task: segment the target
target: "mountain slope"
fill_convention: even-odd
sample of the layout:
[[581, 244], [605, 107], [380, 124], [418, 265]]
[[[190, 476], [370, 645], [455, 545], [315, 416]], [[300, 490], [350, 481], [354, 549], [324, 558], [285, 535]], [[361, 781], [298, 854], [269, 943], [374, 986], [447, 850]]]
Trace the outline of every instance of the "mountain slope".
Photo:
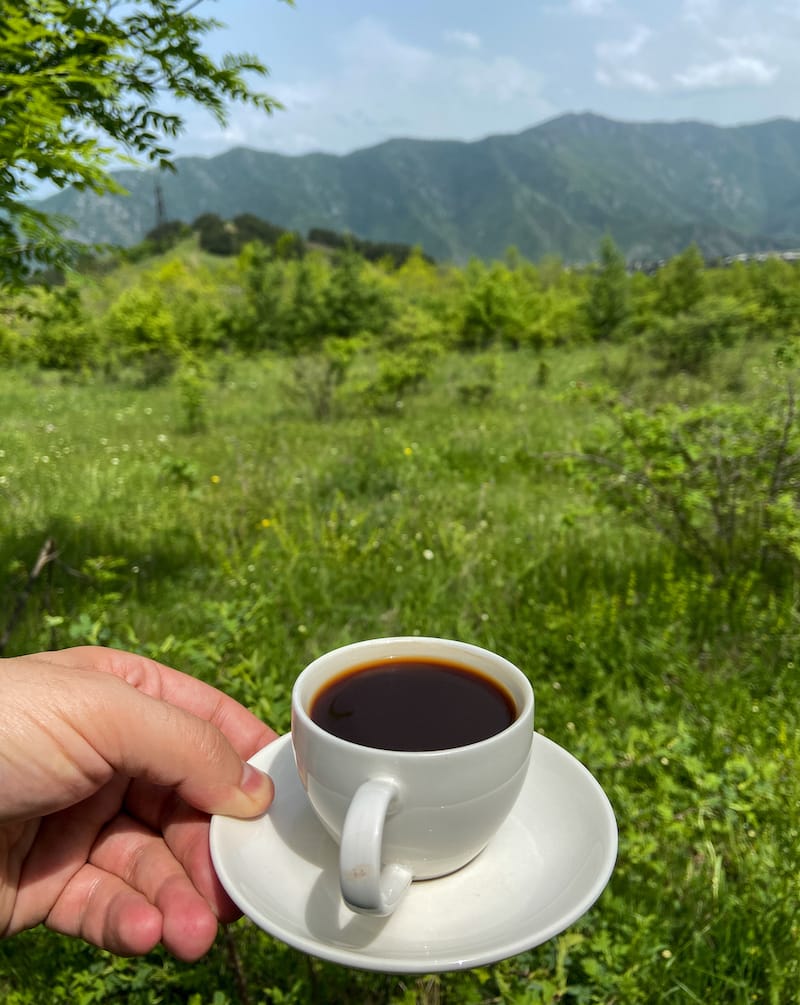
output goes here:
[[227, 218], [246, 212], [305, 234], [312, 226], [351, 232], [369, 239], [418, 244], [435, 257], [462, 261], [471, 256], [498, 258], [512, 244], [533, 261], [552, 253], [577, 262], [591, 258], [603, 234], [610, 233], [629, 258], [666, 258], [695, 240], [708, 256], [800, 245], [800, 121], [780, 119], [753, 125], [725, 128], [697, 123], [619, 123], [591, 114], [568, 114], [515, 135], [492, 136], [477, 142], [394, 140], [344, 156], [314, 154], [292, 157], [240, 148], [213, 158], [178, 158], [176, 175], [124, 170], [116, 175], [129, 192], [128, 197], [102, 196], [68, 190], [41, 202], [41, 208], [73, 217], [77, 235], [87, 240], [134, 244], [155, 224], [155, 182], [159, 177], [168, 217], [190, 222], [206, 211]]

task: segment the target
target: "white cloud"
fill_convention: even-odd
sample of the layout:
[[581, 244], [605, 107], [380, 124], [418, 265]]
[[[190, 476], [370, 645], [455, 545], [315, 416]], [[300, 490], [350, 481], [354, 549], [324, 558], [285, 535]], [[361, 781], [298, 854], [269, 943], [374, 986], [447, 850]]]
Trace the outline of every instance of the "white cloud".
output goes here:
[[675, 82], [682, 88], [689, 90], [726, 88], [743, 85], [754, 85], [763, 86], [773, 83], [779, 72], [778, 67], [769, 65], [759, 58], [741, 55], [735, 55], [728, 58], [703, 64], [694, 64], [685, 70], [674, 75]]
[[596, 48], [597, 55], [603, 62], [614, 63], [637, 56], [652, 36], [652, 31], [644, 25], [636, 25], [626, 39], [610, 42], [599, 42]]
[[378, 69], [382, 75], [392, 75], [396, 81], [417, 80], [428, 71], [435, 58], [431, 51], [403, 42], [395, 37], [379, 20], [368, 17], [360, 20], [347, 32], [341, 35], [338, 47], [340, 55], [350, 71], [360, 76], [372, 75]]
[[469, 50], [476, 51], [481, 48], [481, 41], [480, 36], [473, 32], [455, 29], [444, 32], [444, 40], [449, 43], [465, 48]]
[[625, 88], [647, 93], [654, 93], [661, 89], [656, 79], [645, 65], [642, 54], [643, 50], [654, 34], [649, 28], [643, 25], [635, 25], [627, 37], [618, 40], [598, 42], [595, 49], [598, 63], [595, 73], [595, 79], [604, 86], [611, 88]]
[[601, 84], [608, 87], [622, 87], [647, 93], [657, 93], [660, 89], [660, 85], [650, 74], [639, 70], [619, 68], [611, 72], [608, 68], [600, 66], [596, 71], [595, 78]]
[[[331, 49], [332, 61], [329, 69], [316, 75], [274, 83], [269, 90], [285, 107], [270, 117], [239, 105], [231, 109], [228, 132], [223, 138], [210, 121], [203, 120], [207, 151], [212, 145], [212, 130], [218, 146], [227, 146], [234, 142], [287, 154], [301, 154], [315, 149], [341, 154], [395, 137], [478, 139], [488, 133], [516, 132], [553, 115], [557, 111], [542, 95], [542, 75], [521, 59], [485, 51], [477, 34], [461, 30], [448, 33], [449, 44], [436, 49], [411, 44], [374, 17], [360, 19], [339, 35]], [[196, 137], [200, 133], [199, 122], [191, 130]]]

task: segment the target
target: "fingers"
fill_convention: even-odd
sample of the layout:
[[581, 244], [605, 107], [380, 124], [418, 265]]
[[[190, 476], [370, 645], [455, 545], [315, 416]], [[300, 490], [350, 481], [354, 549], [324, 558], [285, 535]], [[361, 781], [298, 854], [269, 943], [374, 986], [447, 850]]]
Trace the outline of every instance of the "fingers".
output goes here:
[[76, 647], [64, 651], [42, 654], [42, 659], [78, 669], [103, 671], [119, 677], [143, 693], [177, 706], [215, 725], [228, 739], [244, 760], [276, 738], [276, 733], [234, 699], [215, 688], [191, 676], [147, 658], [123, 651], [99, 647]]
[[125, 803], [128, 813], [157, 833], [162, 833], [169, 849], [182, 866], [197, 890], [205, 899], [220, 922], [229, 923], [240, 917], [241, 913], [222, 887], [211, 860], [209, 846], [209, 821], [207, 816], [176, 797], [174, 792], [137, 781], [130, 785]]
[[132, 778], [142, 778], [158, 785], [174, 788], [181, 797], [196, 808], [210, 814], [217, 813], [246, 818], [256, 816], [268, 809], [274, 794], [272, 782], [267, 776], [246, 763], [223, 733], [209, 722], [173, 705], [148, 697], [115, 678], [104, 675], [107, 679], [101, 714], [89, 724], [84, 724], [84, 736], [117, 771]]
[[276, 735], [235, 701], [201, 682], [149, 660], [112, 650], [84, 648], [46, 656], [45, 662], [61, 667], [82, 668], [79, 693], [66, 694], [59, 713], [85, 741], [86, 746], [101, 756], [114, 770], [132, 778], [143, 778], [158, 785], [174, 787], [187, 802], [205, 812], [251, 818], [265, 811], [273, 798], [272, 781], [242, 760], [253, 752], [252, 747], [271, 740]]
[[46, 919], [46, 926], [67, 936], [79, 937], [92, 944], [122, 956], [143, 954], [151, 951], [161, 939], [162, 927], [162, 913], [141, 894], [131, 888], [120, 878], [104, 872], [93, 865], [84, 864], [64, 888]]
[[56, 814], [45, 816], [36, 825], [35, 840], [27, 850], [16, 883], [16, 894], [8, 922], [6, 934], [13, 934], [36, 925], [50, 914], [58, 897], [86, 861], [97, 836], [108, 821], [116, 815], [122, 805], [128, 780], [119, 776], [89, 799]]
[[95, 867], [120, 879], [158, 909], [162, 917], [161, 940], [167, 950], [181, 960], [195, 960], [208, 951], [216, 936], [218, 928], [217, 918], [160, 836], [130, 817], [119, 815], [99, 838], [92, 850], [89, 861]]
[[88, 861], [68, 881], [46, 918], [47, 927], [70, 936], [76, 936], [120, 955], [137, 955], [148, 952], [160, 942], [178, 959], [189, 962], [200, 958], [211, 946], [219, 929], [217, 918], [160, 837], [138, 822], [120, 814], [96, 841]]
[[232, 920], [240, 914], [216, 878], [208, 848], [208, 814], [218, 813], [247, 818], [266, 811], [275, 793], [270, 779], [245, 761], [277, 735], [231, 698], [196, 679], [147, 659], [111, 650], [89, 647], [25, 658], [23, 698], [35, 682], [48, 696], [30, 721], [21, 719], [20, 733], [36, 726], [47, 750], [55, 792], [36, 791], [35, 808], [42, 819], [35, 846], [26, 848], [10, 930], [20, 930], [44, 918], [50, 927], [122, 954], [146, 953], [160, 941], [179, 959], [195, 960], [209, 949], [216, 935], [218, 922]]

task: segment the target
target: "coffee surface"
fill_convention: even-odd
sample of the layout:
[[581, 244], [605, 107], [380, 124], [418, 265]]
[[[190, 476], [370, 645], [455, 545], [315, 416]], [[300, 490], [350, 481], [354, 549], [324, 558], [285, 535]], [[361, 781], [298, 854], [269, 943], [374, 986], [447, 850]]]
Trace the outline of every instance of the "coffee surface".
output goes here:
[[321, 728], [343, 739], [365, 746], [397, 751], [430, 751], [462, 746], [478, 742], [504, 730], [513, 722], [517, 714], [513, 699], [500, 685], [470, 668], [443, 662], [394, 659], [350, 669], [325, 685], [314, 697], [310, 707], [310, 716]]

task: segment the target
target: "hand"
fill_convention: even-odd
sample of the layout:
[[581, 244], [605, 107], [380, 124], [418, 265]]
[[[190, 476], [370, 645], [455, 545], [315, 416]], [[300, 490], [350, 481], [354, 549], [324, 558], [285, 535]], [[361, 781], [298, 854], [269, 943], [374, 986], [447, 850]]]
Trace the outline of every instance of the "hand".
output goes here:
[[0, 660], [0, 935], [10, 935], [41, 923], [121, 955], [145, 954], [160, 942], [179, 959], [191, 962], [207, 952], [216, 937], [218, 926], [240, 916], [215, 876], [208, 847], [209, 813], [248, 818], [265, 812], [273, 797], [272, 780], [243, 762], [277, 735], [233, 699], [194, 678], [142, 657], [109, 649], [86, 647]]

